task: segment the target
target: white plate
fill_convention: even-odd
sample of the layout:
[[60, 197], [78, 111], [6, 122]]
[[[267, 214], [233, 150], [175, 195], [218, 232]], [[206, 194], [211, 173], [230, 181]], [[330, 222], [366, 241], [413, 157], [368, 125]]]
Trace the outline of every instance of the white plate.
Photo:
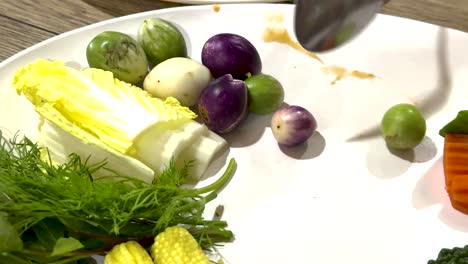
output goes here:
[[[347, 78], [334, 85], [329, 85], [333, 77], [322, 72], [320, 63], [282, 44], [262, 42], [265, 16], [273, 12], [284, 13], [286, 27], [292, 32], [293, 5], [277, 4], [222, 5], [219, 12], [214, 12], [211, 6], [195, 6], [142, 13], [115, 19], [78, 29], [48, 40], [13, 56], [0, 64], [0, 126], [14, 132], [19, 129], [30, 135], [35, 131], [31, 121], [35, 116], [28, 105], [19, 99], [10, 85], [12, 74], [19, 67], [38, 58], [60, 59], [81, 67], [86, 67], [85, 46], [95, 35], [105, 30], [115, 30], [135, 35], [138, 26], [144, 19], [157, 16], [173, 21], [185, 32], [191, 57], [199, 61], [201, 48], [208, 38], [216, 33], [231, 32], [245, 36], [258, 48], [263, 62], [263, 72], [273, 75], [281, 81], [286, 91], [285, 102], [306, 107], [313, 113], [318, 121], [318, 132], [309, 140], [307, 145], [288, 151], [279, 150], [269, 127], [269, 116], [252, 116], [233, 134], [227, 137], [232, 144], [230, 155], [240, 164], [236, 176], [225, 190], [207, 209], [207, 216], [212, 216], [215, 205], [222, 204], [226, 207], [223, 218], [228, 221], [237, 238], [235, 242], [225, 246], [221, 251], [230, 264], [258, 263], [300, 263], [421, 264], [436, 256], [442, 247], [464, 246], [467, 242], [468, 217], [452, 209], [444, 190], [441, 158], [443, 142], [437, 131], [460, 110], [465, 107], [468, 96], [468, 56], [466, 50], [468, 35], [454, 30], [445, 30], [431, 25], [389, 16], [379, 15], [366, 31], [351, 43], [331, 53], [323, 54], [322, 59], [327, 63], [374, 73], [378, 78], [371, 80]], [[412, 153], [404, 153], [398, 156], [390, 154], [379, 136], [355, 141], [348, 140], [370, 128], [376, 128], [384, 111], [394, 103], [416, 101], [427, 113], [427, 139]]]
[[219, 1], [213, 0], [163, 0], [161, 1], [178, 3], [189, 4], [217, 4], [236, 3], [268, 3], [287, 2], [284, 0], [217, 0]]

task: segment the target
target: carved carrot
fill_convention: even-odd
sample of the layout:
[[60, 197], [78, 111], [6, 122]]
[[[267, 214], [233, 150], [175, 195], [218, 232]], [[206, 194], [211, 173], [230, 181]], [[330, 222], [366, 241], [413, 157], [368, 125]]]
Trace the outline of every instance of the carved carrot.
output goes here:
[[453, 120], [440, 130], [439, 134], [445, 138], [443, 156], [443, 164], [445, 179], [446, 190], [449, 196], [453, 208], [463, 213], [468, 214], [468, 111], [460, 111], [455, 119]]

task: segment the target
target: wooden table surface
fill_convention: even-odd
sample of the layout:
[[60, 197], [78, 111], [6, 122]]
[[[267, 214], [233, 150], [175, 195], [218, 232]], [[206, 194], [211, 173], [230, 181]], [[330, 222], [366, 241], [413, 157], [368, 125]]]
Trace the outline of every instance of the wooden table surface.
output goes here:
[[[155, 0], [0, 0], [0, 62], [22, 50], [51, 37], [76, 28], [112, 18], [145, 11], [180, 6], [182, 5]], [[382, 13], [414, 19], [423, 21], [468, 32], [468, 0], [392, 0], [383, 8]]]

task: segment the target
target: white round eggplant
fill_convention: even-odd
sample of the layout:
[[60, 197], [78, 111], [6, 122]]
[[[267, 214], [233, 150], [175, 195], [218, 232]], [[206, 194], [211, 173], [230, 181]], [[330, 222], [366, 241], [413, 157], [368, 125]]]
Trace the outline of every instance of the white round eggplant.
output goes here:
[[281, 108], [273, 114], [271, 122], [271, 127], [273, 135], [280, 145], [288, 147], [293, 147], [302, 144], [308, 140], [317, 129], [317, 122], [314, 116], [305, 108], [293, 105]]
[[189, 107], [196, 105], [201, 92], [209, 83], [212, 79], [212, 77], [209, 69], [200, 63], [189, 58], [175, 57], [164, 61], [155, 66], [145, 78], [143, 84], [143, 88], [153, 96], [164, 99], [168, 97], [173, 97], [179, 100], [182, 105]]

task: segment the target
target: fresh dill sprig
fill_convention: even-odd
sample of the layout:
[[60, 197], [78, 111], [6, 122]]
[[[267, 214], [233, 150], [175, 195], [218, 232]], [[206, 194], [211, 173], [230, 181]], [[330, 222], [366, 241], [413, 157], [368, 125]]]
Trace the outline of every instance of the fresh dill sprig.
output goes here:
[[153, 184], [164, 186], [173, 186], [180, 187], [189, 177], [189, 170], [193, 165], [193, 161], [186, 162], [182, 168], [177, 167], [173, 158], [166, 167], [160, 174], [159, 176], [154, 178]]
[[[168, 226], [183, 225], [200, 241], [202, 247], [208, 249], [218, 243], [231, 242], [234, 237], [232, 232], [227, 229], [227, 222], [219, 220], [207, 220], [202, 217], [206, 204], [213, 200], [234, 174], [236, 167], [235, 161], [231, 160], [225, 173], [211, 185], [196, 189], [190, 189], [181, 187], [188, 174], [190, 162], [181, 168], [176, 167], [174, 162], [170, 163], [164, 172], [151, 184], [113, 172], [107, 177], [96, 179], [91, 178], [92, 172], [105, 164], [89, 164], [77, 155], [70, 155], [68, 163], [58, 165], [44, 158], [39, 147], [26, 137], [19, 141], [16, 137], [8, 141], [0, 134], [0, 213], [7, 214], [9, 222], [23, 239], [28, 238], [31, 232], [37, 236], [34, 229], [40, 223], [52, 219], [61, 223], [64, 228], [62, 232], [68, 236], [78, 239], [86, 247], [82, 250], [67, 254], [72, 256], [93, 254], [103, 252], [114, 245], [130, 239], [143, 241], [152, 238]], [[24, 251], [35, 252], [40, 255], [40, 251]], [[46, 255], [51, 252], [43, 251]]]

